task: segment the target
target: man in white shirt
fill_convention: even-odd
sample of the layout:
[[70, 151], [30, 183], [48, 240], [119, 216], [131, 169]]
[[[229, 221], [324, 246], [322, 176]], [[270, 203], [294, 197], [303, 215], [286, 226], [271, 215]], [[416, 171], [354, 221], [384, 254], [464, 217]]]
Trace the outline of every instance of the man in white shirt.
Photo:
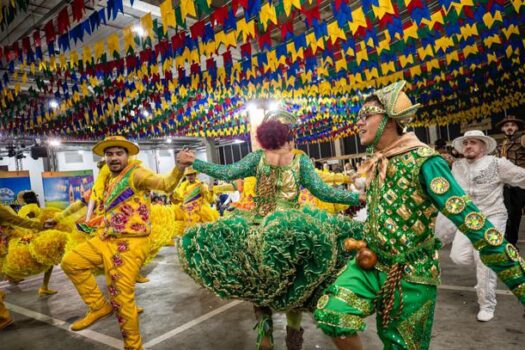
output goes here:
[[[464, 136], [458, 138], [453, 141], [453, 146], [459, 153], [463, 154], [464, 158], [453, 163], [452, 172], [459, 184], [495, 227], [504, 233], [507, 220], [507, 212], [504, 202], [503, 189], [505, 185], [525, 188], [525, 169], [517, 166], [506, 159], [488, 155], [495, 150], [497, 143], [493, 138], [484, 135], [482, 131], [475, 130], [466, 132]], [[493, 318], [496, 304], [496, 297], [495, 292], [497, 281], [497, 275], [482, 263], [478, 252], [466, 236], [457, 232], [453, 242], [450, 256], [455, 263], [461, 265], [471, 265], [474, 261], [477, 272], [477, 283], [476, 288], [480, 310], [477, 316], [478, 321], [486, 322]]]

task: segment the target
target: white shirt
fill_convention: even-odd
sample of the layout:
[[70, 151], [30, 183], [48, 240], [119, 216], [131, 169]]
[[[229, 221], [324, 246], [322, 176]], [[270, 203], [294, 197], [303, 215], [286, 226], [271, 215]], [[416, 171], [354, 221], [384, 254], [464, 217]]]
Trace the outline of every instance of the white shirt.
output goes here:
[[503, 215], [507, 216], [507, 211], [504, 204], [503, 189], [504, 185], [525, 188], [525, 169], [515, 165], [507, 159], [490, 156], [485, 156], [470, 163], [464, 158], [453, 163], [452, 172], [458, 183], [471, 198], [473, 202], [483, 213], [489, 217], [495, 215]]

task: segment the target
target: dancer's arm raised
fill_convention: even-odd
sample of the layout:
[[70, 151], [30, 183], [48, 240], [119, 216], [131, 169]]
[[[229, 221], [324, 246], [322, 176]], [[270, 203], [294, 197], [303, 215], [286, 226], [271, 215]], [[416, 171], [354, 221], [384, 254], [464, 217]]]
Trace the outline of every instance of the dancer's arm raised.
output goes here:
[[182, 150], [177, 156], [176, 166], [173, 169], [169, 175], [159, 175], [143, 167], [139, 167], [134, 174], [133, 183], [136, 188], [146, 190], [153, 190], [162, 191], [168, 193], [173, 192], [184, 175], [184, 169], [188, 166], [189, 156], [187, 150]]
[[193, 162], [193, 169], [217, 179], [227, 181], [253, 176], [255, 176], [257, 166], [264, 151], [260, 150], [251, 153], [238, 162], [228, 165], [221, 165], [198, 160], [198, 159]]
[[352, 205], [360, 205], [359, 197], [359, 193], [334, 188], [326, 184], [317, 174], [309, 158], [305, 154], [300, 154], [300, 183], [305, 187], [316, 197], [325, 202]]

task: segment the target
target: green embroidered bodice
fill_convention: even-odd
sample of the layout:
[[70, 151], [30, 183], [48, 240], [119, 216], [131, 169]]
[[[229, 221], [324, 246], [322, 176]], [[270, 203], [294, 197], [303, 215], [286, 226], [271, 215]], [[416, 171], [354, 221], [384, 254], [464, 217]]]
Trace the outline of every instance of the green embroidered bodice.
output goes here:
[[384, 269], [396, 262], [404, 262], [407, 279], [416, 282], [434, 284], [439, 283], [439, 269], [437, 252], [434, 246], [433, 227], [438, 210], [423, 190], [419, 183], [419, 176], [422, 164], [435, 153], [427, 148], [420, 148], [394, 157], [389, 160], [386, 177], [383, 184], [379, 187], [379, 176], [373, 181], [367, 194], [367, 199], [369, 216], [365, 226], [365, 235], [367, 242], [371, 249], [377, 252], [379, 260], [379, 268]]
[[256, 214], [262, 217], [275, 210], [294, 208], [298, 206], [298, 199], [301, 185], [305, 187], [315, 196], [325, 202], [355, 205], [359, 205], [358, 194], [347, 191], [335, 189], [323, 182], [316, 172], [309, 158], [302, 152], [294, 152], [295, 156], [291, 164], [283, 166], [274, 166], [267, 163], [264, 151], [260, 150], [251, 153], [240, 161], [230, 165], [219, 165], [196, 160], [193, 165], [195, 169], [212, 177], [226, 181], [230, 181], [241, 178], [256, 176], [257, 180], [255, 201], [256, 205]]

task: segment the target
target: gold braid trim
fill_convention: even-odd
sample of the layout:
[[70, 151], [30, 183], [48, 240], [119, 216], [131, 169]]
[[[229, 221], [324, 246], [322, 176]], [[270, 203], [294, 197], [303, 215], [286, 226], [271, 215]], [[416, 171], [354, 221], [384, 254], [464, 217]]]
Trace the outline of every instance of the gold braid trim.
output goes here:
[[[377, 308], [378, 312], [382, 317], [382, 327], [387, 328], [390, 322], [398, 318], [403, 309], [403, 295], [401, 285], [401, 281], [403, 274], [404, 267], [403, 264], [397, 263], [391, 267], [386, 280], [378, 294], [378, 304]], [[400, 295], [399, 302], [399, 306], [396, 315], [392, 317], [392, 312], [394, 308], [396, 290], [398, 290]]]

